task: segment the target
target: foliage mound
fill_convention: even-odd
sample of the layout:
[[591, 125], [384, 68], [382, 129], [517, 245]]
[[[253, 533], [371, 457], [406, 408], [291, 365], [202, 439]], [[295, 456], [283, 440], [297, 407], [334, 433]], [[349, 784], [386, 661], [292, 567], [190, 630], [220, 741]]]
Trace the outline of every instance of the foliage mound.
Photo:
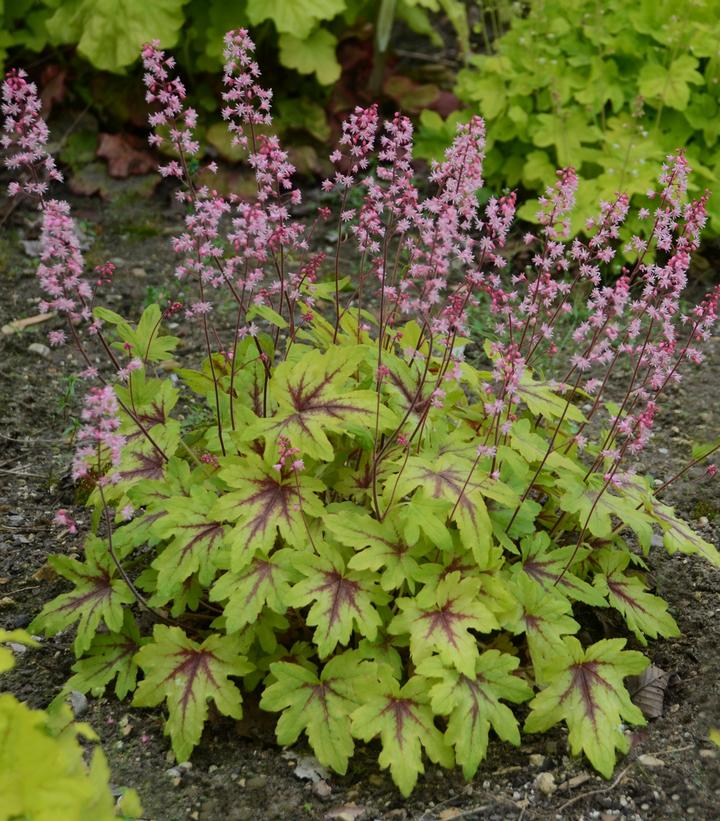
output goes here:
[[[527, 14], [513, 16], [508, 31], [493, 43], [494, 52], [471, 56], [469, 66], [459, 72], [455, 92], [465, 104], [479, 109], [488, 122], [488, 178], [494, 185], [521, 185], [540, 192], [553, 181], [556, 166], [574, 165], [581, 177], [574, 229], [581, 229], [599, 199], [611, 199], [618, 190], [641, 196], [653, 185], [656, 167], [665, 155], [683, 144], [695, 169], [702, 174], [704, 184], [716, 188], [720, 171], [720, 64], [716, 47], [720, 33], [720, 3], [716, 0], [644, 0], [630, 4], [617, 0], [601, 3], [590, 0], [532, 0]], [[432, 154], [433, 135], [447, 131], [436, 113], [427, 111], [422, 116], [424, 140]], [[720, 233], [720, 198], [709, 204], [712, 230]], [[521, 216], [532, 218], [533, 204], [527, 204]]]
[[[0, 820], [7, 821], [14, 819], [62, 819], [66, 821], [108, 821], [119, 818], [138, 818], [142, 811], [134, 790], [125, 790], [116, 805], [110, 789], [107, 763], [101, 749], [96, 746], [87, 765], [85, 759], [85, 750], [78, 740], [97, 741], [97, 736], [88, 724], [73, 722], [72, 712], [67, 704], [57, 704], [48, 711], [32, 710], [8, 693], [0, 693]], [[3, 644], [36, 646], [36, 642], [23, 630], [7, 631], [0, 629], [0, 674], [15, 666], [12, 651]]]
[[[292, 182], [292, 167], [277, 138], [268, 135], [272, 93], [261, 86], [247, 31], [226, 34], [223, 115], [235, 140], [247, 148], [258, 186], [255, 199], [221, 196], [206, 183], [215, 168], [199, 168], [195, 120], [171, 60], [153, 43], [143, 49], [153, 145], [168, 144], [176, 156], [160, 168], [185, 210], [185, 230], [172, 241], [187, 302], [148, 307], [135, 324], [98, 304], [115, 271], [109, 262], [87, 278], [69, 206], [47, 194], [61, 176], [49, 154], [35, 89], [22, 72], [10, 72], [4, 85], [6, 165], [18, 175], [8, 191], [41, 209], [43, 251], [38, 273], [46, 304], [68, 321], [49, 335], [52, 345], [75, 341], [89, 382], [72, 475], [88, 491], [93, 523], [80, 559], [56, 555], [50, 562], [72, 587], [45, 607], [32, 627], [52, 635], [75, 625], [76, 665], [66, 688], [99, 693], [109, 686], [138, 707], [163, 706], [173, 751], [183, 761], [199, 743], [210, 708], [239, 719], [244, 693], [257, 690], [262, 708], [279, 713], [277, 740], [292, 745], [304, 734], [320, 762], [344, 774], [358, 742], [379, 739], [379, 760], [407, 796], [428, 759], [472, 778], [486, 754], [490, 732], [517, 746], [521, 734], [566, 724], [570, 749], [607, 776], [629, 743], [624, 726], [645, 723], [623, 682], [649, 663], [636, 647], [679, 631], [664, 601], [648, 590], [646, 559], [653, 543], [720, 564], [720, 555], [657, 498], [673, 480], [720, 448], [716, 442], [662, 484], [632, 471], [632, 458], [650, 442], [656, 406], [687, 364], [702, 362], [699, 345], [715, 323], [719, 288], [687, 313], [679, 309], [689, 264], [705, 220], [705, 198], [687, 202], [688, 163], [681, 152], [667, 158], [648, 209], [640, 212], [648, 234], [632, 238], [638, 261], [611, 285], [602, 284], [630, 208], [624, 193], [602, 203], [588, 242], [566, 241], [578, 177], [564, 168], [541, 202], [539, 236], [525, 235], [531, 259], [525, 268], [510, 270], [502, 251], [516, 211], [514, 193], [479, 204], [485, 135], [480, 117], [461, 126], [443, 161], [433, 165], [426, 196], [413, 183], [411, 123], [399, 113], [381, 126], [376, 106], [353, 111], [330, 158], [336, 170], [307, 224], [291, 215], [303, 198]], [[572, 350], [556, 350], [553, 325], [584, 287], [590, 319], [574, 329]], [[193, 368], [169, 323], [201, 339], [207, 356]], [[467, 310], [485, 317], [486, 338], [467, 338]], [[532, 367], [541, 355], [551, 360], [557, 376], [541, 378]], [[330, 230], [333, 247], [315, 251], [314, 237]], [[71, 513], [58, 511], [58, 523], [77, 533]], [[603, 638], [599, 624], [614, 623], [619, 637]]]

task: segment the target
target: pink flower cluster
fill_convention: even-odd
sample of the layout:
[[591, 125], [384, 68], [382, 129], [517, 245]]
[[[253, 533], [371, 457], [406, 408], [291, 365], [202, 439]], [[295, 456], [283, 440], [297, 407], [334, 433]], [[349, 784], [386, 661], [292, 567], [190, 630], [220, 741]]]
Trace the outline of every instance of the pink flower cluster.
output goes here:
[[[142, 48], [142, 59], [145, 70], [144, 83], [147, 89], [145, 99], [149, 104], [156, 104], [157, 108], [149, 117], [150, 125], [154, 130], [149, 139], [151, 145], [158, 146], [168, 138], [181, 157], [181, 161], [173, 160], [159, 167], [159, 173], [165, 177], [175, 177], [183, 179], [185, 174], [184, 163], [199, 151], [199, 144], [193, 137], [193, 131], [197, 122], [197, 113], [192, 107], [185, 107], [186, 91], [181, 79], [169, 75], [175, 66], [174, 58], [165, 56], [159, 47], [159, 41], [155, 40]], [[167, 137], [157, 131], [158, 127], [167, 130]]]
[[295, 457], [300, 453], [299, 449], [291, 446], [290, 440], [284, 436], [279, 436], [278, 441], [279, 457], [277, 463], [273, 465], [273, 469], [281, 473], [285, 470], [290, 470], [295, 472], [304, 470], [305, 466], [303, 460]]
[[2, 111], [4, 123], [0, 144], [5, 154], [4, 165], [22, 178], [9, 183], [8, 190], [10, 197], [23, 193], [40, 201], [48, 190], [48, 181], [62, 181], [62, 176], [56, 167], [55, 160], [46, 150], [49, 134], [47, 126], [41, 116], [41, 105], [35, 84], [28, 81], [26, 71], [13, 69], [8, 72], [2, 85]]
[[[93, 471], [102, 472], [108, 459], [112, 468], [119, 465], [125, 440], [124, 436], [118, 432], [120, 426], [118, 401], [111, 386], [92, 387], [85, 396], [84, 405], [81, 415], [82, 425], [77, 437], [79, 445], [74, 456], [71, 476], [76, 480], [86, 477]], [[110, 472], [101, 481], [107, 483], [114, 483], [120, 477], [114, 472]]]

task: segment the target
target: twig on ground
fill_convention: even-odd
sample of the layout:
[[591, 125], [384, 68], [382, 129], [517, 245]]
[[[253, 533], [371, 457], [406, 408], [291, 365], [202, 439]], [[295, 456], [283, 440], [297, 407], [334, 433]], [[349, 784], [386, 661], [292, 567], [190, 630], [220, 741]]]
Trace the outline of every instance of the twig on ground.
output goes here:
[[612, 791], [623, 779], [632, 766], [632, 763], [622, 770], [614, 781], [609, 786], [599, 788], [581, 793], [565, 802], [558, 808], [558, 813], [561, 813], [566, 808], [583, 799], [597, 794], [601, 794]]

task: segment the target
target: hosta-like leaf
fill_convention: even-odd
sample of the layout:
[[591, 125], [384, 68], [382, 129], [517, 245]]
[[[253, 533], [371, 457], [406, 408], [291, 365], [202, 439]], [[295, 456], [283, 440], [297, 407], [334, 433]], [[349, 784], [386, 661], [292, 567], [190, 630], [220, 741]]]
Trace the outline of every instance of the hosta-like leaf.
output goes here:
[[258, 420], [245, 434], [249, 438], [264, 436], [266, 443], [266, 451], [276, 452], [275, 444], [279, 436], [284, 436], [305, 455], [325, 461], [333, 461], [334, 450], [325, 432], [343, 432], [355, 428], [374, 431], [377, 419], [380, 432], [390, 428], [395, 422], [395, 415], [378, 401], [375, 391], [347, 387], [347, 383], [366, 355], [363, 348], [333, 348], [328, 352], [310, 351], [295, 361], [283, 361], [274, 372], [269, 393], [276, 407], [271, 417]]
[[142, 639], [132, 614], [126, 609], [122, 630], [115, 633], [100, 633], [95, 636], [85, 657], [75, 663], [72, 668], [74, 675], [65, 683], [64, 692], [76, 690], [84, 693], [90, 691], [97, 696], [101, 695], [109, 683], [115, 678], [114, 691], [118, 698], [122, 699], [135, 689], [138, 669], [135, 656], [140, 647], [149, 639]]
[[346, 0], [295, 0], [289, 3], [285, 0], [248, 0], [247, 7], [247, 13], [250, 20], [254, 25], [265, 20], [272, 20], [278, 32], [292, 33], [297, 37], [306, 38], [318, 21], [331, 19], [345, 10], [346, 6]]
[[558, 648], [548, 670], [548, 684], [530, 703], [531, 712], [526, 721], [524, 729], [528, 732], [542, 732], [561, 721], [565, 722], [569, 730], [569, 745], [574, 756], [583, 751], [594, 767], [607, 778], [611, 776], [615, 763], [615, 749], [625, 752], [629, 749], [629, 742], [622, 729], [622, 722], [644, 725], [646, 721], [640, 709], [632, 703], [622, 680], [627, 676], [639, 674], [650, 663], [640, 652], [623, 650], [625, 643], [624, 639], [602, 640], [584, 649], [575, 637], [566, 637]]
[[545, 681], [547, 668], [552, 662], [559, 648], [563, 648], [563, 636], [577, 632], [581, 626], [571, 617], [572, 609], [569, 601], [563, 596], [549, 592], [524, 573], [515, 575], [513, 583], [516, 596], [522, 607], [522, 614], [516, 621], [508, 624], [509, 629], [516, 634], [525, 632], [533, 664], [536, 680], [540, 683]]
[[85, 563], [66, 556], [52, 556], [48, 561], [58, 574], [74, 584], [74, 589], [57, 597], [47, 604], [31, 625], [33, 631], [52, 635], [78, 621], [74, 650], [77, 657], [81, 656], [89, 647], [102, 620], [111, 632], [119, 632], [123, 624], [123, 606], [135, 602], [134, 596], [123, 579], [119, 575], [104, 541], [91, 535], [85, 543]]
[[452, 751], [435, 725], [433, 713], [430, 707], [427, 680], [419, 676], [413, 676], [403, 687], [388, 673], [383, 675], [379, 684], [364, 695], [363, 704], [352, 715], [352, 732], [355, 737], [367, 741], [379, 735], [381, 740], [382, 750], [378, 760], [382, 769], [389, 768], [394, 781], [404, 796], [409, 796], [417, 781], [418, 775], [424, 772], [422, 754], [423, 748], [430, 760], [445, 767], [451, 767], [454, 761]]
[[541, 531], [521, 541], [522, 562], [514, 566], [515, 572], [522, 571], [539, 584], [549, 593], [560, 593], [574, 600], [581, 601], [592, 606], [606, 606], [607, 604], [601, 592], [572, 573], [569, 568], [578, 564], [585, 559], [589, 552], [586, 548], [576, 550], [574, 545], [552, 548], [552, 543], [547, 533]]
[[170, 735], [174, 753], [179, 761], [187, 760], [194, 746], [199, 742], [208, 713], [208, 701], [213, 700], [220, 713], [238, 719], [242, 717], [242, 700], [240, 690], [229, 680], [229, 676], [244, 676], [254, 668], [239, 652], [239, 640], [233, 636], [211, 635], [200, 644], [188, 638], [181, 628], [158, 625], [154, 628], [153, 641], [143, 646], [137, 655], [137, 661], [146, 676], [135, 692], [134, 706], [151, 707], [166, 701], [169, 713], [164, 732]]
[[669, 637], [681, 635], [674, 618], [667, 612], [667, 603], [647, 591], [641, 577], [624, 573], [629, 564], [630, 558], [627, 553], [606, 550], [595, 556], [602, 572], [595, 575], [594, 584], [603, 595], [607, 595], [609, 603], [622, 614], [629, 628], [643, 645], [647, 644], [646, 635], [656, 639], [658, 635]]
[[348, 565], [350, 569], [381, 571], [380, 580], [383, 589], [389, 591], [400, 587], [407, 582], [411, 592], [414, 592], [418, 569], [418, 561], [425, 554], [425, 548], [420, 545], [409, 547], [401, 536], [400, 528], [395, 515], [389, 515], [380, 523], [361, 508], [343, 508], [340, 512], [325, 514], [323, 520], [330, 533], [341, 543], [360, 551], [349, 560]]
[[77, 43], [78, 52], [86, 57], [98, 69], [115, 72], [120, 71], [137, 60], [142, 45], [150, 39], [159, 39], [164, 47], [174, 44], [184, 19], [182, 10], [185, 0], [157, 0], [151, 3], [143, 3], [138, 0], [126, 0], [122, 7], [122, 13], [118, 15], [118, 4], [113, 0], [63, 0], [46, 4], [55, 6], [56, 10], [46, 24], [53, 43]]
[[260, 704], [261, 708], [272, 711], [282, 711], [276, 729], [277, 742], [286, 746], [296, 742], [303, 730], [319, 762], [344, 775], [354, 750], [350, 717], [351, 713], [364, 702], [368, 690], [377, 687], [376, 665], [360, 659], [355, 652], [348, 651], [331, 659], [317, 676], [315, 671], [297, 664], [284, 662], [273, 663], [269, 668], [276, 681], [265, 689]]
[[373, 640], [382, 622], [375, 606], [387, 602], [388, 596], [381, 591], [374, 575], [366, 571], [347, 571], [338, 552], [320, 547], [324, 556], [310, 555], [302, 557], [297, 563], [298, 569], [306, 578], [294, 585], [288, 596], [288, 604], [299, 608], [311, 604], [306, 620], [307, 625], [316, 627], [314, 637], [320, 658], [324, 658], [332, 652], [338, 643], [345, 645], [349, 642], [354, 626], [366, 638]]
[[438, 656], [427, 659], [417, 667], [418, 674], [439, 682], [433, 684], [430, 689], [432, 709], [435, 714], [449, 716], [445, 740], [454, 747], [456, 761], [462, 766], [465, 779], [471, 779], [486, 755], [490, 728], [502, 739], [517, 746], [521, 743], [518, 722], [510, 708], [501, 702], [501, 698], [518, 704], [532, 697], [532, 690], [522, 678], [512, 674], [519, 664], [519, 659], [495, 650], [488, 650], [477, 657], [475, 673], [471, 678], [444, 664]]
[[288, 607], [286, 602], [290, 588], [289, 583], [292, 574], [277, 559], [277, 553], [268, 558], [257, 556], [242, 571], [226, 573], [217, 580], [210, 593], [210, 600], [218, 602], [226, 601], [224, 613], [226, 619], [225, 628], [228, 633], [232, 633], [255, 621], [265, 605], [278, 614], [284, 613]]
[[445, 664], [455, 668], [469, 677], [474, 676], [478, 650], [476, 638], [468, 631], [472, 629], [482, 632], [489, 632], [500, 627], [496, 618], [486, 606], [477, 601], [481, 581], [476, 578], [462, 578], [459, 571], [447, 574], [438, 585], [427, 585], [413, 598], [401, 598], [396, 601], [400, 611], [387, 628], [392, 635], [409, 634], [411, 654], [415, 665], [436, 651]]
[[187, 578], [197, 572], [199, 582], [205, 587], [209, 586], [216, 572], [216, 557], [224, 542], [226, 528], [210, 512], [217, 499], [217, 494], [205, 487], [196, 484], [189, 496], [174, 497], [165, 501], [166, 515], [156, 521], [152, 528], [154, 535], [169, 540], [152, 564], [157, 571], [157, 592], [163, 596], [172, 596]]
[[322, 512], [322, 505], [315, 494], [325, 489], [323, 483], [304, 473], [285, 477], [255, 454], [239, 457], [231, 457], [224, 461], [219, 475], [231, 488], [230, 492], [223, 494], [212, 510], [212, 515], [236, 523], [226, 540], [231, 552], [231, 569], [237, 572], [249, 563], [257, 551], [267, 554], [274, 545], [278, 531], [287, 543], [298, 548], [308, 544], [307, 521]]

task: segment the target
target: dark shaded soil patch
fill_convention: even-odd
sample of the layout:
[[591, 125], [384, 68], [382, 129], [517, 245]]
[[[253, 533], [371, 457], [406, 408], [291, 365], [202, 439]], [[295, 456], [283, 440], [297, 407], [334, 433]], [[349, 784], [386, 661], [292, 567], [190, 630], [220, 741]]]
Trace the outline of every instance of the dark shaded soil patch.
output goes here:
[[[137, 787], [149, 818], [166, 821], [190, 818], [202, 821], [257, 819], [318, 819], [346, 804], [365, 809], [362, 819], [523, 819], [716, 819], [720, 802], [720, 752], [707, 740], [709, 728], [720, 725], [720, 573], [700, 560], [652, 550], [651, 561], [657, 590], [667, 601], [684, 634], [679, 639], [653, 643], [648, 651], [655, 664], [675, 674], [666, 695], [666, 714], [635, 734], [631, 754], [617, 766], [615, 781], [605, 783], [582, 763], [568, 759], [565, 731], [527, 738], [519, 751], [494, 741], [489, 757], [471, 783], [431, 766], [410, 800], [401, 799], [386, 773], [377, 770], [375, 748], [360, 749], [346, 777], [328, 776], [330, 794], [324, 797], [294, 773], [297, 762], [310, 752], [301, 744], [289, 754], [273, 744], [272, 719], [248, 703], [247, 717], [239, 725], [224, 719], [211, 722], [189, 769], [174, 769], [159, 711], [135, 711], [111, 698], [91, 699], [84, 717], [98, 730], [111, 765], [114, 783]], [[0, 626], [25, 627], [42, 604], [63, 588], [41, 570], [49, 552], [77, 552], [80, 540], [59, 535], [51, 520], [56, 507], [72, 507], [75, 492], [68, 478], [70, 447], [63, 433], [77, 404], [69, 393], [67, 352], [32, 350], [33, 343], [45, 344], [49, 323], [0, 338]], [[108, 301], [110, 308], [137, 317], [144, 302], [174, 291], [169, 237], [181, 224], [181, 213], [158, 202], [103, 202], [86, 199], [75, 202], [75, 215], [94, 227], [87, 253], [89, 266], [112, 259], [119, 267]], [[690, 438], [706, 441], [720, 434], [720, 337], [709, 345], [707, 364], [676, 390], [662, 415], [653, 453], [644, 466], [657, 478], [666, 479], [688, 454]], [[34, 239], [33, 215], [26, 212], [6, 222], [0, 242], [0, 325], [38, 312], [33, 260], [22, 251], [21, 239]], [[46, 706], [70, 674], [72, 635], [66, 633], [19, 657], [17, 669], [3, 678], [2, 686], [35, 706]], [[666, 501], [676, 505], [707, 540], [720, 543], [720, 484], [701, 479], [675, 488]], [[552, 775], [557, 791], [546, 796], [535, 781], [543, 770]], [[663, 766], [641, 764], [643, 754], [661, 760]]]

